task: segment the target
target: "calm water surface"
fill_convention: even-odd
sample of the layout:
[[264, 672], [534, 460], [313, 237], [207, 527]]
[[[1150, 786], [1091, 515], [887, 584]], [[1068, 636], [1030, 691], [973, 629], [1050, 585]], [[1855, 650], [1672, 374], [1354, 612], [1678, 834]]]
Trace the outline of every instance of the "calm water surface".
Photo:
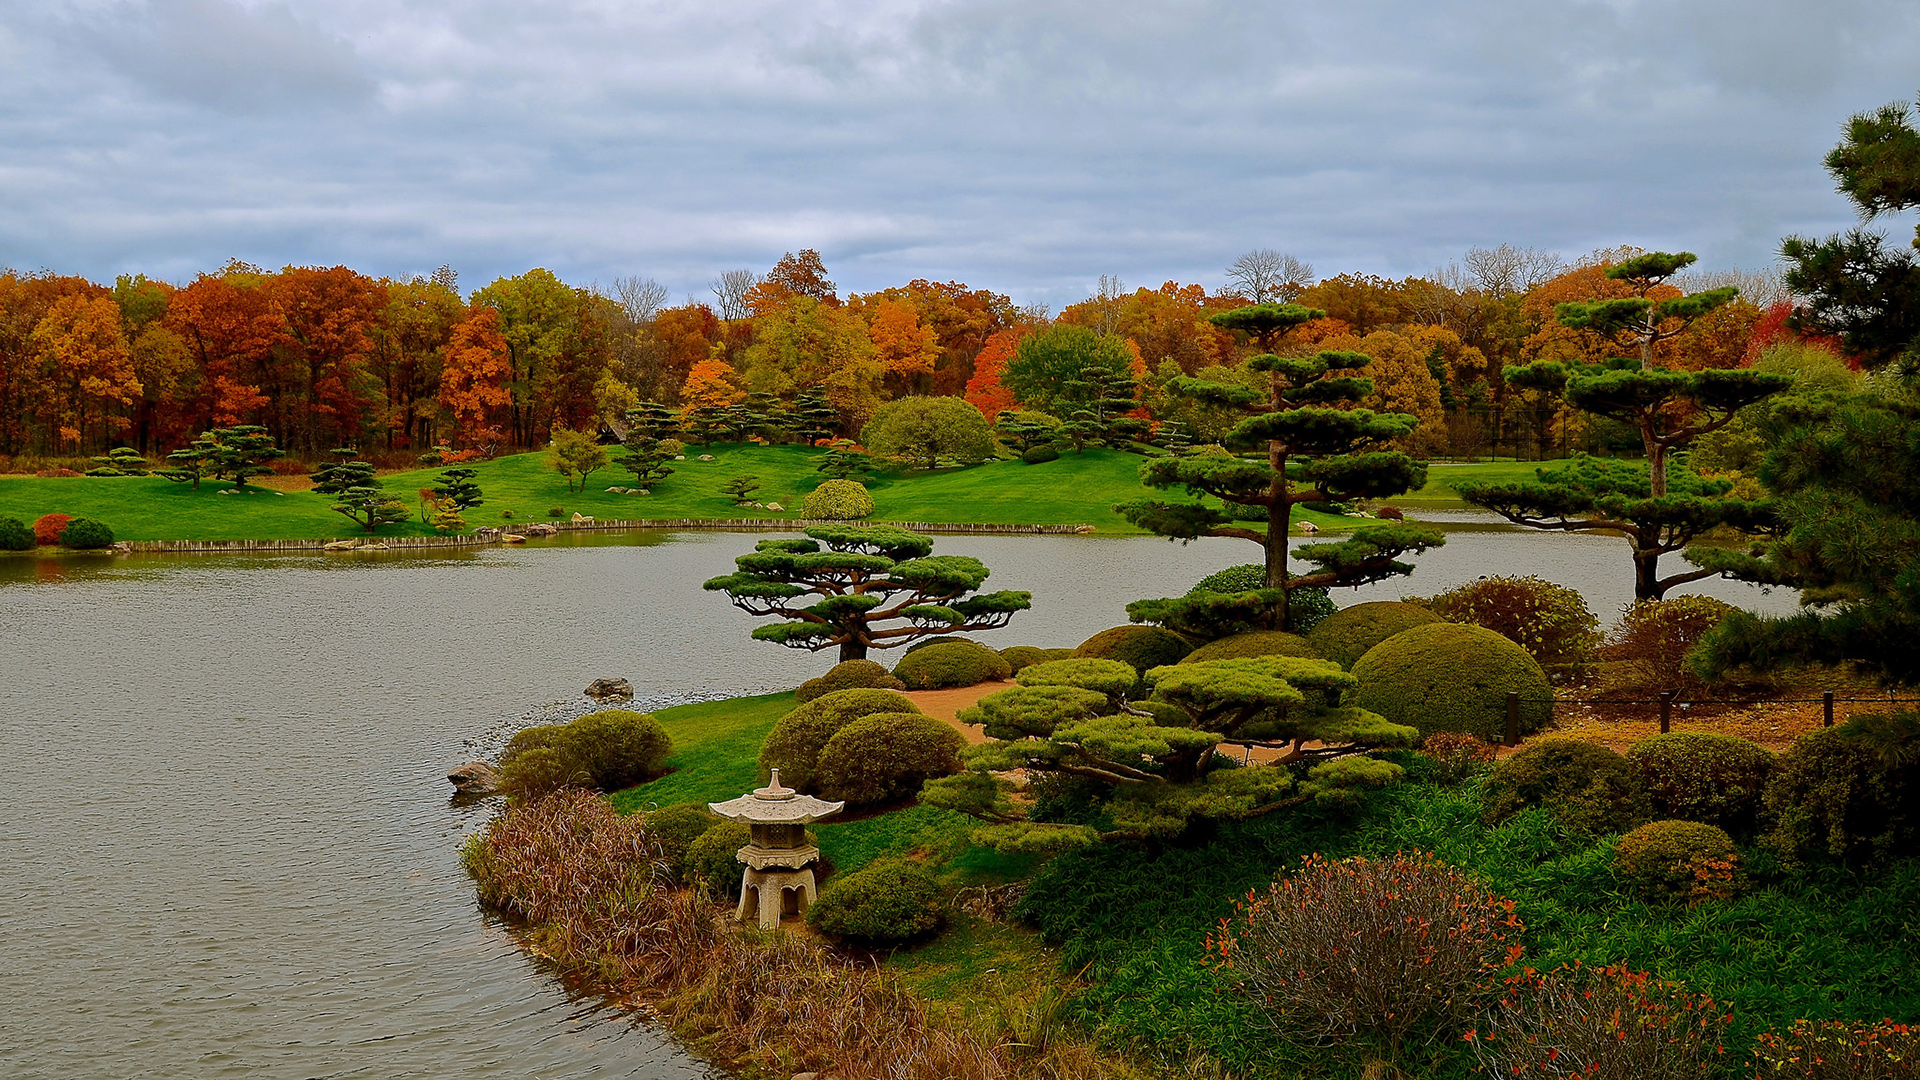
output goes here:
[[[537, 704], [573, 697], [593, 677], [626, 676], [642, 696], [784, 689], [826, 668], [827, 659], [746, 640], [754, 621], [697, 587], [756, 539], [730, 534], [635, 535], [447, 557], [358, 556], [0, 559], [0, 733], [9, 770], [0, 812], [0, 1077], [31, 1078], [246, 1075], [252, 1077], [697, 1077], [707, 1072], [660, 1036], [567, 995], [477, 911], [456, 850], [489, 810], [449, 806], [444, 769], [463, 758], [461, 741]], [[995, 569], [991, 587], [1030, 589], [1036, 604], [995, 642], [1069, 645], [1124, 619], [1126, 599], [1176, 594], [1210, 571], [1255, 557], [1252, 545], [1219, 539], [1182, 546], [1151, 538], [941, 538], [938, 552], [977, 555]], [[1437, 590], [1483, 574], [1527, 569], [1581, 588], [1604, 620], [1631, 595], [1620, 541], [1491, 531], [1456, 531], [1449, 546], [1421, 558], [1417, 577], [1338, 596], [1343, 603]], [[1792, 598], [1716, 582], [1702, 590], [1769, 611], [1790, 608]]]

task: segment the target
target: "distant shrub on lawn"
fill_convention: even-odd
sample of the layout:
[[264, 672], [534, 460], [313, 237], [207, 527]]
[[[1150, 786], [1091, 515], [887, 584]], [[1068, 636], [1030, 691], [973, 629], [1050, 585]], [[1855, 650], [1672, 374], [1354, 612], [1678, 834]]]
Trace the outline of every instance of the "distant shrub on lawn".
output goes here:
[[85, 518], [73, 518], [58, 534], [59, 543], [65, 547], [78, 550], [96, 550], [111, 546], [114, 542], [114, 535], [110, 527], [100, 522]]
[[972, 686], [983, 682], [1008, 678], [1012, 672], [1010, 663], [993, 649], [967, 641], [954, 640], [937, 642], [912, 650], [897, 663], [892, 674], [909, 689], [916, 690]]
[[18, 519], [9, 517], [0, 517], [0, 550], [24, 551], [29, 550], [36, 546], [36, 538], [32, 529]]

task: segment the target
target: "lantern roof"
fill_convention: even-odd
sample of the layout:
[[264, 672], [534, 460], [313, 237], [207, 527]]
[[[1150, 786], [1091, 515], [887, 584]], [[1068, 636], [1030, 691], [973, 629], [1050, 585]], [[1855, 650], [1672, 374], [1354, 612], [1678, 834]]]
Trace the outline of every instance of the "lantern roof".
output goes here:
[[710, 810], [724, 818], [748, 823], [773, 824], [806, 824], [834, 815], [845, 807], [844, 801], [825, 801], [798, 792], [781, 785], [778, 768], [772, 770], [768, 785], [731, 800], [708, 804]]

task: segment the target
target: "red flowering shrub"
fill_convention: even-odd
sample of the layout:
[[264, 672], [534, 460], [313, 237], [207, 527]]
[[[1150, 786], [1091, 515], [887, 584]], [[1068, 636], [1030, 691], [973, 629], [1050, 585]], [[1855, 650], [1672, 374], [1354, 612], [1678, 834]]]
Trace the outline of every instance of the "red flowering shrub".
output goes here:
[[1528, 969], [1506, 980], [1506, 993], [1482, 1015], [1482, 1023], [1464, 1036], [1486, 1074], [1503, 1077], [1567, 1077], [1582, 1080], [1693, 1080], [1713, 1073], [1712, 1060], [1725, 1053], [1721, 1040], [1731, 1017], [1709, 997], [1691, 994], [1678, 984], [1660, 981], [1622, 966], [1588, 968], [1576, 963], [1544, 974]]
[[1493, 973], [1519, 959], [1522, 927], [1513, 902], [1495, 895], [1430, 854], [1416, 853], [1377, 859], [1358, 857], [1336, 862], [1316, 854], [1307, 857], [1296, 873], [1270, 885], [1264, 895], [1252, 893], [1206, 942], [1217, 964], [1238, 980], [1239, 988], [1259, 999], [1278, 1028], [1303, 1039], [1368, 1037], [1380, 1040], [1391, 1056], [1410, 1038], [1465, 1017], [1475, 998], [1491, 990]]
[[1817, 1022], [1803, 1019], [1795, 1022], [1785, 1033], [1770, 1032], [1760, 1035], [1752, 1052], [1757, 1077], [1791, 1080], [1885, 1080], [1913, 1076], [1920, 1067], [1920, 1027], [1884, 1020], [1871, 1024], [1840, 1021]]
[[36, 541], [39, 545], [54, 545], [59, 543], [60, 534], [73, 519], [69, 514], [51, 513], [42, 516], [35, 521], [32, 528]]

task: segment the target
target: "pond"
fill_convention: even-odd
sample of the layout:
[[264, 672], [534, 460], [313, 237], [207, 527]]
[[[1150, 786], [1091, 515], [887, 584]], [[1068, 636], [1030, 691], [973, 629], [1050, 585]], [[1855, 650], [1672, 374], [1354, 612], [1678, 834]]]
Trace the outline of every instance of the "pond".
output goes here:
[[[0, 558], [0, 729], [11, 768], [0, 818], [0, 1074], [14, 1079], [152, 1075], [283, 1077], [694, 1077], [706, 1071], [657, 1034], [565, 993], [476, 909], [457, 849], [489, 810], [451, 807], [444, 774], [488, 728], [607, 676], [628, 677], [644, 700], [786, 689], [828, 667], [829, 659], [747, 640], [755, 621], [698, 588], [758, 537], [705, 533], [579, 536], [544, 546], [447, 555]], [[1070, 645], [1124, 619], [1125, 600], [1181, 593], [1206, 572], [1254, 558], [1251, 544], [1216, 539], [1182, 546], [1151, 538], [937, 537], [937, 552], [981, 556], [994, 570], [992, 586], [1032, 590], [1035, 608], [995, 635], [998, 644]], [[1436, 590], [1482, 574], [1528, 569], [1582, 588], [1605, 619], [1625, 598], [1627, 563], [1620, 541], [1483, 530], [1468, 520], [1447, 547], [1420, 557], [1417, 577], [1337, 596], [1343, 602]], [[1709, 591], [1748, 605], [1786, 611], [1793, 600], [1715, 581]]]

